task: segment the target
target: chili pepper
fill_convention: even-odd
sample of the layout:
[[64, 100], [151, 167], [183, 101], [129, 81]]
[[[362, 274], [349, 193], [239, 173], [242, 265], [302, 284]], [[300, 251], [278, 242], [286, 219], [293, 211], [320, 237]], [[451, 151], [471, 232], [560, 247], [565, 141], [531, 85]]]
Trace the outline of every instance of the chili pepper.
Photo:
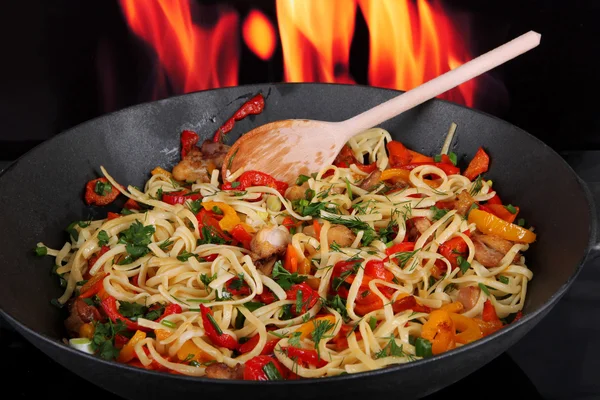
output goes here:
[[482, 313], [482, 317], [483, 321], [490, 322], [495, 321], [499, 321], [495, 308], [492, 303], [490, 299], [487, 299], [484, 304], [483, 310]]
[[467, 258], [468, 246], [466, 242], [460, 237], [455, 237], [445, 242], [438, 248], [438, 252], [447, 259], [450, 263], [453, 269], [459, 268], [458, 257]]
[[188, 189], [184, 189], [180, 191], [163, 193], [162, 197], [162, 201], [168, 204], [174, 205], [177, 204], [184, 204], [188, 201], [193, 201], [197, 200], [202, 199], [202, 195], [199, 193], [191, 193]]
[[142, 340], [146, 338], [146, 333], [138, 329], [132, 337], [123, 347], [120, 351], [117, 359], [119, 362], [126, 363], [130, 361], [134, 358], [135, 354], [135, 345]]
[[435, 355], [440, 354], [455, 347], [455, 326], [453, 321], [450, 316], [450, 313], [444, 310], [435, 310], [430, 313], [427, 321], [422, 328], [421, 336], [432, 343], [432, 353]]
[[232, 350], [236, 349], [238, 345], [237, 340], [232, 336], [228, 334], [220, 332], [219, 333], [220, 329], [212, 317], [212, 310], [208, 307], [201, 303], [200, 306], [203, 324], [204, 329], [207, 336], [211, 341], [211, 342], [217, 346], [226, 348]]
[[277, 371], [282, 379], [286, 379], [287, 376], [286, 371], [278, 360], [274, 357], [266, 355], [260, 355], [256, 356], [245, 362], [245, 366], [243, 376], [243, 380], [269, 381], [267, 380], [271, 380], [265, 371], [265, 369], [270, 363], [274, 366]]
[[316, 350], [308, 349], [304, 349], [291, 346], [282, 348], [283, 351], [285, 351], [288, 357], [304, 364], [312, 365], [320, 368], [328, 364], [325, 360], [320, 359], [319, 355]]
[[109, 221], [120, 217], [121, 215], [117, 213], [112, 212], [108, 212], [107, 215], [107, 220]]
[[[104, 177], [91, 180], [86, 184], [84, 197], [86, 204], [90, 205], [103, 206], [107, 205], [111, 203], [117, 198], [120, 193], [119, 190], [110, 184], [107, 178]], [[97, 188], [100, 184], [100, 194], [96, 192]], [[110, 187], [110, 190], [107, 189]]]
[[108, 296], [101, 300], [101, 305], [103, 310], [114, 324], [117, 320], [122, 320], [125, 324], [128, 329], [134, 331], [139, 330], [148, 331], [148, 328], [142, 327], [136, 323], [121, 315], [118, 310], [117, 305], [117, 301], [115, 297], [111, 296]]
[[490, 158], [489, 158], [488, 154], [484, 151], [482, 147], [479, 147], [474, 157], [469, 164], [463, 175], [472, 181], [478, 176], [488, 171]]
[[536, 239], [536, 234], [529, 230], [503, 220], [490, 213], [477, 209], [470, 210], [468, 217], [468, 224], [475, 223], [478, 230], [485, 234], [495, 235], [507, 240], [522, 243], [533, 243]]
[[314, 290], [304, 282], [299, 284], [293, 284], [289, 290], [286, 290], [287, 300], [297, 300], [298, 294], [300, 292], [302, 292], [302, 302], [301, 309], [297, 311], [297, 306], [295, 305], [292, 306], [292, 314], [296, 315], [300, 315], [305, 313], [313, 307], [314, 307], [319, 300], [319, 296], [318, 292]]
[[[260, 336], [257, 334], [252, 337], [246, 342], [239, 345], [237, 351], [242, 354], [248, 353], [252, 351], [256, 346], [260, 340]], [[276, 345], [281, 339], [273, 339], [267, 341], [260, 354], [263, 355], [269, 355], [273, 353]]]
[[106, 246], [102, 246], [100, 250], [97, 254], [91, 256], [88, 260], [88, 268], [91, 269], [99, 258], [103, 255], [110, 250], [110, 247], [105, 245]]
[[250, 249], [250, 244], [252, 240], [252, 235], [246, 231], [246, 230], [242, 224], [237, 224], [232, 228], [230, 232], [233, 238], [239, 242], [242, 243], [243, 247], [247, 249]]
[[236, 226], [242, 222], [234, 208], [223, 202], [218, 202], [210, 201], [208, 202], [203, 202], [202, 205], [204, 209], [208, 211], [213, 210], [216, 206], [216, 208], [220, 209], [223, 214], [222, 218], [219, 222], [219, 227], [224, 231], [230, 231]]
[[187, 155], [197, 143], [200, 137], [194, 132], [189, 130], [182, 131], [180, 139], [181, 143], [181, 159], [185, 158]]
[[389, 141], [386, 146], [389, 156], [388, 156], [391, 168], [397, 168], [410, 163], [413, 157], [409, 152], [407, 148], [400, 142], [396, 141]]
[[175, 303], [171, 303], [165, 307], [165, 309], [163, 313], [155, 322], [159, 322], [166, 317], [170, 315], [176, 314], [180, 314], [183, 311], [180, 305]]
[[83, 285], [80, 289], [80, 293], [79, 298], [88, 298], [93, 296], [99, 292], [103, 285], [103, 281], [107, 274], [103, 272], [99, 272], [95, 275]]
[[291, 243], [289, 243], [286, 251], [284, 264], [284, 268], [290, 272], [293, 273], [297, 272], [298, 268], [298, 257], [295, 249]]
[[225, 122], [215, 133], [213, 137], [213, 142], [222, 142], [223, 136], [233, 129], [235, 122], [241, 120], [249, 115], [255, 115], [259, 114], [263, 111], [264, 107], [264, 98], [261, 93], [259, 93], [253, 97], [242, 105], [234, 114], [234, 115]]

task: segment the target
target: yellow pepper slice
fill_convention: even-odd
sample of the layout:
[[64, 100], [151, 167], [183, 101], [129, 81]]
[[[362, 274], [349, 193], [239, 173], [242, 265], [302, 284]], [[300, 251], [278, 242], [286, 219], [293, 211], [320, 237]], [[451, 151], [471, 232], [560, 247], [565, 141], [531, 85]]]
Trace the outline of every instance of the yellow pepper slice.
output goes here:
[[194, 360], [198, 362], [204, 362], [212, 360], [211, 356], [203, 351], [190, 340], [187, 340], [181, 347], [177, 352], [177, 356], [180, 361], [187, 360], [189, 361]]
[[[397, 168], [392, 168], [383, 171], [380, 178], [382, 181], [391, 179], [396, 178], [406, 182], [410, 184], [410, 172], [411, 171]], [[424, 179], [424, 182], [431, 187], [435, 188], [440, 186], [440, 183], [429, 179]]]
[[164, 176], [170, 177], [173, 175], [168, 171], [158, 166], [156, 168], [151, 171], [151, 173], [153, 176], [159, 174], [166, 175]]
[[450, 313], [444, 310], [435, 310], [430, 313], [428, 321], [423, 325], [421, 335], [424, 338], [428, 340], [432, 343], [432, 353], [435, 355], [440, 354], [455, 347], [455, 325], [450, 315]]
[[445, 305], [440, 308], [440, 310], [442, 310], [446, 311], [450, 313], [458, 313], [462, 311], [464, 307], [462, 303], [458, 302], [454, 302]]
[[160, 341], [167, 339], [171, 334], [171, 332], [165, 329], [155, 329], [154, 331], [157, 340]]
[[485, 234], [495, 235], [507, 240], [522, 243], [533, 243], [536, 239], [536, 234], [529, 230], [508, 222], [499, 218], [494, 215], [478, 209], [474, 209], [469, 212], [468, 221], [470, 223], [475, 223], [477, 229]]
[[314, 320], [309, 321], [300, 326], [296, 331], [301, 333], [300, 338], [303, 339], [307, 338], [314, 330], [317, 323], [317, 321], [327, 321], [331, 323], [331, 324], [335, 324], [336, 320], [334, 315], [328, 315], [323, 317], [317, 318]]
[[456, 329], [459, 333], [455, 334], [456, 342], [463, 344], [470, 343], [483, 337], [483, 333], [478, 323], [472, 318], [467, 317], [461, 314], [451, 313], [450, 316], [455, 325]]
[[211, 211], [215, 207], [221, 210], [223, 214], [223, 218], [219, 222], [219, 227], [225, 231], [229, 231], [237, 225], [241, 223], [241, 221], [235, 210], [230, 206], [222, 202], [216, 202], [211, 201], [207, 202], [203, 202], [202, 205], [206, 210]]
[[119, 352], [118, 361], [125, 363], [130, 361], [134, 358], [135, 352], [134, 348], [137, 343], [146, 338], [146, 333], [142, 331], [137, 330], [130, 340], [123, 347]]

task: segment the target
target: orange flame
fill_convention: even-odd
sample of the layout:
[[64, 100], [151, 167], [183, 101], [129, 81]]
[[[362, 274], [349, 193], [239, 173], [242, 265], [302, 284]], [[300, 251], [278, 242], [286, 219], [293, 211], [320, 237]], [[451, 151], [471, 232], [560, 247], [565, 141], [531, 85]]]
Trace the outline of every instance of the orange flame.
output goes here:
[[270, 20], [260, 11], [253, 9], [248, 14], [243, 24], [242, 33], [246, 45], [260, 58], [265, 61], [269, 60], [272, 56], [276, 46], [276, 37], [275, 30]]
[[[409, 90], [437, 76], [461, 65], [471, 58], [465, 44], [455, 30], [451, 21], [437, 1], [429, 2], [425, 0], [409, 1], [385, 0], [358, 0], [369, 29], [370, 41], [370, 52], [368, 78], [370, 85], [403, 90]], [[469, 106], [474, 106], [475, 81], [471, 80], [439, 97]]]
[[[210, 27], [199, 27], [192, 22], [196, 9], [192, 9], [188, 0], [156, 0], [152, 1], [120, 0], [126, 19], [133, 32], [154, 48], [164, 73], [172, 86], [175, 93], [184, 93], [212, 88], [237, 85], [239, 62], [238, 36], [239, 18], [235, 11], [224, 8], [217, 9], [216, 23]], [[159, 76], [158, 83], [164, 77]]]
[[304, 0], [300, 1], [288, 0], [277, 0], [276, 7], [284, 61], [284, 80], [290, 82], [324, 82], [355, 83], [349, 73], [349, 56], [355, 21], [356, 5], [355, 0]]

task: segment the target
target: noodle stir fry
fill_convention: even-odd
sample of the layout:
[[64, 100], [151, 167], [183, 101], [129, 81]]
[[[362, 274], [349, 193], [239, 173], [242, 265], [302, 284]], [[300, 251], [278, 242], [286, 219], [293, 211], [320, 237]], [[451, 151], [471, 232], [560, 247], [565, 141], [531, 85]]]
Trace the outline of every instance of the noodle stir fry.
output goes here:
[[481, 148], [462, 173], [452, 152], [431, 157], [414, 152], [393, 139], [386, 130], [376, 128], [352, 138], [331, 166], [288, 185], [269, 176], [267, 171], [231, 171], [223, 178], [219, 172], [227, 146], [209, 140], [197, 148], [198, 136], [188, 130], [182, 133], [182, 161], [170, 172], [157, 166], [143, 188], [123, 187], [102, 167], [104, 177], [88, 182], [85, 199], [88, 204], [106, 205], [123, 196], [129, 198], [120, 214], [109, 212], [105, 219], [72, 223], [68, 229], [69, 239], [60, 250], [38, 243], [36, 253], [53, 257], [65, 291], [54, 303], [70, 310], [65, 323], [73, 347], [129, 365], [187, 375], [227, 379], [268, 380], [322, 377], [373, 370], [437, 355], [489, 335], [520, 317], [532, 272], [526, 267], [524, 253], [536, 236], [518, 216], [519, 207], [504, 205], [484, 175], [489, 166], [489, 156]]

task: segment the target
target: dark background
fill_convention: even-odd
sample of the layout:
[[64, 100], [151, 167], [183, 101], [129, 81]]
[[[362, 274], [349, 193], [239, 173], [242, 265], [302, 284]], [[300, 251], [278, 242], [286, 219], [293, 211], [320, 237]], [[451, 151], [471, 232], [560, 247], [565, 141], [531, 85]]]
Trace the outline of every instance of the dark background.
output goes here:
[[[147, 47], [129, 32], [117, 0], [31, 0], [27, 1], [6, 1], [0, 16], [3, 61], [0, 65], [0, 159], [14, 159], [36, 144], [72, 126], [105, 113], [152, 99], [151, 88], [156, 77], [155, 59]], [[470, 24], [462, 29], [470, 32], [471, 54], [478, 55], [531, 29], [542, 33], [542, 43], [538, 48], [495, 69], [492, 74], [501, 85], [481, 87], [476, 107], [514, 123], [540, 138], [558, 151], [600, 148], [600, 136], [596, 134], [599, 122], [595, 112], [593, 97], [600, 88], [600, 78], [595, 68], [600, 46], [599, 1], [447, 1], [441, 2], [451, 16], [464, 17]], [[276, 51], [269, 64], [260, 60], [241, 43], [239, 84], [283, 80], [283, 70], [280, 47]], [[359, 10], [351, 53], [350, 72], [359, 84], [367, 84], [368, 30]], [[251, 7], [256, 7], [276, 21], [274, 1], [199, 1], [204, 7], [202, 24], [210, 24], [210, 9], [215, 6], [236, 8], [242, 20]]]

